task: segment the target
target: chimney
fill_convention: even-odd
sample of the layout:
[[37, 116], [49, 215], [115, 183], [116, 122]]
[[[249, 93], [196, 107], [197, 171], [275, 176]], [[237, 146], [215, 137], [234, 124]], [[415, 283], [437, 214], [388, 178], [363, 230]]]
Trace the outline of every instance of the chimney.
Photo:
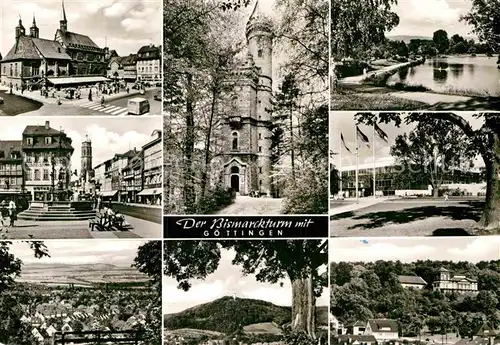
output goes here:
[[45, 129], [49, 129], [50, 127], [50, 122], [49, 121], [45, 121]]

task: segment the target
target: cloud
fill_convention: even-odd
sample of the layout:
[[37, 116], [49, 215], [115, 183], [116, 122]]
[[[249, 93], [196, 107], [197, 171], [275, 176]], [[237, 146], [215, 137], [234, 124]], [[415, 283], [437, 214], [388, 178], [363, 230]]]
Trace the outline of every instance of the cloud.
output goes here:
[[33, 252], [25, 242], [14, 242], [11, 246], [11, 252], [25, 263], [50, 264], [60, 263], [73, 264], [82, 264], [105, 263], [128, 266], [132, 264], [137, 252], [138, 247], [147, 242], [143, 240], [122, 240], [118, 241], [110, 240], [101, 240], [97, 241], [87, 240], [51, 240], [44, 242], [48, 250], [51, 257], [46, 257], [38, 259], [33, 256]]

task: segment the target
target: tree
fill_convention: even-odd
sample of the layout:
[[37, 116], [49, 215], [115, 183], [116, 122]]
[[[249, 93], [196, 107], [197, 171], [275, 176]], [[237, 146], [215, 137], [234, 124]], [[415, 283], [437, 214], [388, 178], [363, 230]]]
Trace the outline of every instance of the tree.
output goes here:
[[[452, 124], [464, 134], [472, 144], [482, 158], [485, 164], [486, 194], [485, 204], [481, 218], [477, 225], [479, 231], [496, 232], [500, 231], [500, 124], [500, 115], [495, 113], [478, 113], [473, 116], [482, 122], [481, 126], [477, 129], [473, 129], [472, 125], [466, 119], [459, 115], [452, 113], [412, 112], [407, 114], [386, 112], [388, 113], [379, 113], [379, 122], [384, 123], [393, 122], [398, 128], [404, 119], [406, 124], [415, 123], [431, 123], [437, 120], [443, 120]], [[359, 121], [366, 123], [371, 121], [373, 114], [367, 113], [361, 113], [358, 117]]]
[[460, 20], [465, 22], [473, 28], [472, 32], [477, 36], [480, 42], [485, 42], [492, 51], [499, 52], [500, 46], [500, 3], [496, 0], [473, 0], [471, 10], [466, 15], [461, 16]]
[[148, 308], [147, 323], [145, 327], [145, 335], [148, 340], [148, 344], [157, 345], [162, 344], [162, 283], [162, 241], [149, 241], [138, 248], [136, 257], [134, 259], [134, 263], [132, 266], [137, 268], [141, 272], [147, 275], [151, 280], [151, 284], [156, 293], [155, 299]]
[[471, 158], [466, 153], [475, 151], [469, 150], [470, 144], [465, 135], [451, 123], [440, 119], [436, 119], [418, 123], [416, 127], [411, 132], [400, 135], [396, 138], [395, 143], [391, 148], [391, 154], [402, 166], [418, 175], [426, 177], [428, 183], [432, 186], [434, 196], [437, 198], [443, 179], [447, 176], [453, 173], [453, 169], [457, 169], [461, 167], [465, 158], [468, 163]]
[[220, 261], [222, 249], [233, 249], [236, 253], [232, 263], [241, 266], [244, 275], [255, 274], [257, 281], [275, 284], [286, 277], [290, 280], [292, 287], [292, 330], [307, 333], [310, 337], [315, 337], [315, 301], [327, 284], [327, 276], [318, 274], [318, 269], [327, 262], [326, 242], [317, 240], [267, 240], [265, 241], [189, 241], [167, 242], [165, 248], [165, 275], [176, 279], [178, 283], [178, 288], [188, 291], [191, 286], [191, 279], [202, 279], [217, 270]]
[[448, 38], [447, 31], [441, 29], [436, 31], [433, 34], [433, 41], [440, 54], [442, 54], [446, 53], [450, 45], [450, 42]]
[[369, 57], [369, 52], [372, 47], [382, 44], [385, 40], [385, 32], [389, 31], [399, 24], [399, 18], [391, 9], [392, 5], [396, 4], [397, 0], [378, 0], [374, 1], [366, 0], [339, 0], [331, 2], [331, 55], [334, 60], [339, 61], [343, 58], [365, 59]]

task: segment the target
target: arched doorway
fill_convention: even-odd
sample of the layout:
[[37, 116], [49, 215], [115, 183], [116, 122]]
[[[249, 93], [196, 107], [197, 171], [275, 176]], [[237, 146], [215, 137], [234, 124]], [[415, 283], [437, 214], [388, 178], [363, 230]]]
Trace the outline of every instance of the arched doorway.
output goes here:
[[232, 168], [231, 166], [231, 177], [230, 184], [233, 191], [238, 192], [240, 191], [240, 177], [239, 175], [240, 171], [238, 167], [233, 166]]

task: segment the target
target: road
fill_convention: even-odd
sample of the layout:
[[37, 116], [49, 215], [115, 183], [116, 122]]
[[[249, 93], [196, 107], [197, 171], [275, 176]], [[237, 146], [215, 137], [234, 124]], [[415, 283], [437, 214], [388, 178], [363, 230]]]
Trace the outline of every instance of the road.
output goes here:
[[129, 216], [124, 217], [132, 228], [125, 231], [90, 231], [88, 221], [39, 221], [17, 220], [14, 228], [10, 228], [4, 227], [0, 232], [0, 240], [11, 239], [74, 239], [109, 238], [113, 239], [120, 238], [162, 238], [163, 234], [163, 230], [160, 224]]
[[230, 205], [217, 213], [217, 214], [230, 215], [278, 215], [283, 213], [281, 211], [283, 199], [267, 198], [254, 198], [247, 196], [237, 196], [233, 204]]
[[356, 210], [346, 212], [331, 216], [330, 227], [330, 235], [337, 237], [401, 236], [469, 236], [480, 216], [485, 200], [478, 198], [473, 199], [451, 200], [446, 202], [441, 199], [410, 199], [388, 200]]
[[[9, 95], [1, 96], [5, 98], [5, 104], [0, 106], [0, 115], [40, 116], [75, 116], [79, 115], [92, 116], [128, 116], [127, 103], [129, 99], [139, 97], [148, 99], [150, 104], [150, 111], [144, 115], [148, 116], [161, 115], [162, 101], [154, 100], [154, 96], [161, 88], [152, 88], [146, 91], [144, 95], [139, 95], [136, 90], [131, 90], [132, 95], [121, 94], [119, 99], [110, 100], [106, 102], [104, 108], [100, 103], [100, 98], [95, 98], [90, 102], [87, 97], [77, 100], [69, 100], [63, 99], [60, 105], [56, 104], [57, 100], [52, 98], [46, 99], [42, 97], [36, 92], [29, 93], [25, 91], [24, 95], [27, 97], [37, 98], [35, 100], [21, 97], [17, 95]], [[115, 94], [108, 97], [117, 97]]]

